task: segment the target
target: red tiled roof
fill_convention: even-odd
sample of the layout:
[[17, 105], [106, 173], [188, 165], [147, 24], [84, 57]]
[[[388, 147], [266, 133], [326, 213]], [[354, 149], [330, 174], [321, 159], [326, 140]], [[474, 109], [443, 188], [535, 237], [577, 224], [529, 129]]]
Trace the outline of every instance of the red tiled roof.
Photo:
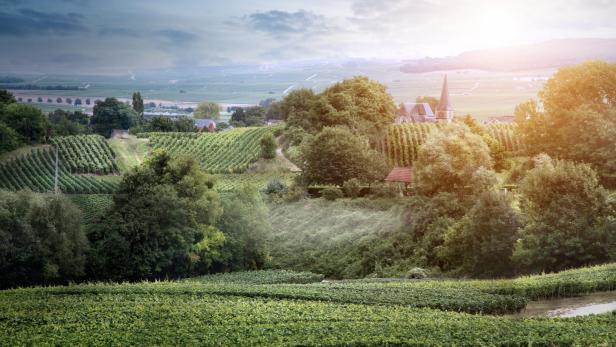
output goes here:
[[412, 169], [409, 167], [395, 167], [388, 175], [385, 179], [385, 181], [392, 182], [396, 182], [411, 183], [412, 177]]

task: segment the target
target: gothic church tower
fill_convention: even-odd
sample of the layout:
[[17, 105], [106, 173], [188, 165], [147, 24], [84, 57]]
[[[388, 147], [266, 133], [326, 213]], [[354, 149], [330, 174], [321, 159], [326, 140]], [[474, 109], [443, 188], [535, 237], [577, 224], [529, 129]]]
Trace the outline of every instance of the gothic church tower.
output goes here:
[[452, 121], [454, 112], [453, 108], [450, 102], [448, 88], [447, 75], [445, 75], [442, 89], [441, 96], [439, 103], [436, 108], [436, 121], [440, 123], [448, 123]]

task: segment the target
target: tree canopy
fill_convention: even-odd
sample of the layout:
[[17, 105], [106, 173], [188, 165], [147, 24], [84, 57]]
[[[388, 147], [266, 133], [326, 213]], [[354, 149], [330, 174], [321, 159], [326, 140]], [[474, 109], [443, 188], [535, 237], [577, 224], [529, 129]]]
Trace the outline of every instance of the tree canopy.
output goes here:
[[47, 123], [46, 117], [43, 114], [38, 108], [28, 105], [16, 103], [12, 103], [0, 108], [0, 121], [15, 131], [20, 136], [20, 142], [28, 144], [40, 143], [44, 142], [46, 137]]
[[199, 103], [193, 114], [193, 118], [202, 119], [212, 119], [216, 120], [220, 118], [220, 106], [214, 102], [207, 101]]
[[109, 137], [114, 129], [128, 129], [136, 124], [137, 124], [138, 116], [136, 112], [130, 107], [114, 98], [108, 98], [103, 101], [97, 101], [93, 109], [93, 115], [90, 123], [93, 132]]

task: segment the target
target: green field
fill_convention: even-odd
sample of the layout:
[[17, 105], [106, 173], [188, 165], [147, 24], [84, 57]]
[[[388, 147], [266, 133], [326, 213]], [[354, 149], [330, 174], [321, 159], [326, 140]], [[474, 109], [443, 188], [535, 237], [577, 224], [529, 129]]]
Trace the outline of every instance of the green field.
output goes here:
[[[466, 346], [487, 345], [510, 346], [609, 346], [616, 343], [616, 313], [574, 318], [521, 318], [513, 316], [470, 314], [464, 312], [510, 312], [526, 302], [525, 296], [493, 294], [474, 288], [463, 280], [457, 288], [440, 287], [440, 281], [426, 281], [398, 283], [328, 283], [292, 284], [319, 281], [321, 277], [307, 273], [296, 274], [285, 271], [262, 271], [224, 275], [206, 276], [185, 281], [126, 284], [96, 284], [5, 290], [0, 292], [0, 345], [204, 345], [221, 346], [290, 345], [359, 345]], [[604, 275], [609, 275], [612, 287], [616, 286], [616, 268], [613, 264], [596, 270], [592, 268], [580, 270], [588, 283], [605, 281]], [[553, 283], [549, 277], [538, 277], [529, 281], [541, 286], [544, 281]], [[511, 291], [527, 279], [509, 281]], [[568, 293], [557, 286], [554, 292]], [[575, 273], [559, 275], [564, 278]]]
[[119, 168], [122, 173], [129, 171], [132, 168], [141, 164], [149, 149], [147, 139], [141, 139], [131, 135], [128, 135], [123, 138], [112, 138], [107, 141], [110, 147], [112, 148], [116, 155], [116, 161]]

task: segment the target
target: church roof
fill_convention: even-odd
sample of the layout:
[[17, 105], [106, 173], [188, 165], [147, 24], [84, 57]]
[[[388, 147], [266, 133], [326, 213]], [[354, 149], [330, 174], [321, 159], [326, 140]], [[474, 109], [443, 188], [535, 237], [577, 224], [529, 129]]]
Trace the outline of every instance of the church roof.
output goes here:
[[409, 167], [396, 167], [392, 169], [392, 170], [385, 179], [385, 181], [390, 182], [396, 182], [411, 183], [412, 179], [412, 169]]
[[437, 111], [452, 111], [453, 109], [450, 102], [449, 93], [448, 88], [447, 75], [445, 75], [442, 89], [441, 96], [439, 103], [437, 106]]
[[405, 110], [409, 116], [414, 116], [418, 115], [423, 116], [430, 118], [430, 117], [434, 117], [433, 111], [428, 103], [421, 103], [405, 102], [401, 104], [403, 105]]

